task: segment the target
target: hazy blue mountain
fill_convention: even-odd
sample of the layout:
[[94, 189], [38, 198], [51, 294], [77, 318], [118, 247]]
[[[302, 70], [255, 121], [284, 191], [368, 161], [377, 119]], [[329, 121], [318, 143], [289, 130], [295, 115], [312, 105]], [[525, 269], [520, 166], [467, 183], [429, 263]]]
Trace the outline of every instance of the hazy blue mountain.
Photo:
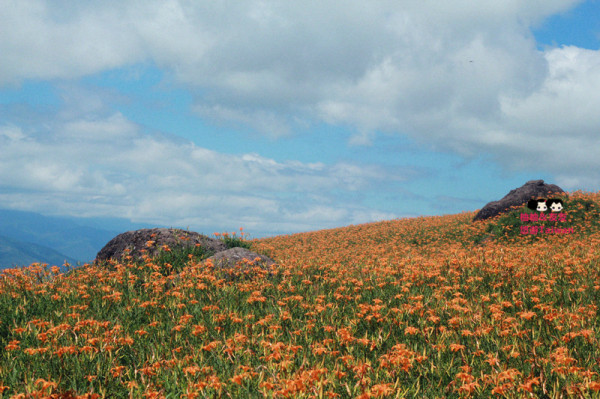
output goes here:
[[31, 243], [17, 241], [0, 235], [0, 270], [17, 267], [28, 266], [33, 263], [38, 262], [43, 263], [47, 263], [49, 267], [55, 265], [61, 267], [61, 271], [66, 271], [62, 266], [65, 261], [76, 267], [76, 260], [56, 251], [51, 248]]
[[[0, 258], [0, 269], [4, 266], [6, 261], [29, 265], [32, 259], [43, 255], [50, 257], [43, 259], [44, 263], [56, 263], [56, 256], [63, 259], [57, 263], [61, 266], [66, 257], [75, 263], [79, 261], [83, 263], [93, 260], [100, 249], [115, 236], [125, 231], [148, 227], [160, 227], [132, 223], [124, 219], [112, 218], [94, 218], [52, 217], [30, 212], [0, 209], [0, 236], [3, 236], [6, 250], [6, 259], [4, 263]], [[47, 250], [52, 250], [56, 253], [51, 257]]]

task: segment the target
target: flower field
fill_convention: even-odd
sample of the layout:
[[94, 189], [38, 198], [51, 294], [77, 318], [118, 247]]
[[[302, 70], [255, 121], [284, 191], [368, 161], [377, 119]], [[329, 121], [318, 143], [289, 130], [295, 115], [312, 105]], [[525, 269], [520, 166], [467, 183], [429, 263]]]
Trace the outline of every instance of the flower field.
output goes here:
[[[35, 264], [25, 269], [7, 271], [0, 281], [0, 398], [52, 397], [57, 398], [287, 398], [600, 398], [600, 316], [600, 193], [574, 192], [564, 196], [566, 222], [544, 221], [543, 226], [571, 228], [568, 234], [522, 234], [521, 226], [531, 224], [518, 215], [532, 212], [521, 208], [493, 220], [470, 223], [476, 212], [394, 220], [243, 242], [255, 251], [277, 260], [272, 277], [259, 267], [233, 281], [200, 255], [190, 254], [171, 260], [145, 258], [145, 262], [83, 266], [66, 275], [56, 275], [58, 268]], [[176, 271], [184, 277], [180, 283], [167, 285]]]

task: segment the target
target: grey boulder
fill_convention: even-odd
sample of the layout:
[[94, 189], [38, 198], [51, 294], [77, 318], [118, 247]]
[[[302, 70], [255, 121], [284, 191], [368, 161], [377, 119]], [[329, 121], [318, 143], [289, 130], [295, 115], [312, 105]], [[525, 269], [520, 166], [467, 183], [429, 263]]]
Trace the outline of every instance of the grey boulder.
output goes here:
[[[255, 266], [257, 266], [265, 270], [269, 270], [269, 267], [275, 264], [274, 260], [264, 255], [259, 254], [242, 247], [235, 247], [217, 253], [206, 260], [212, 260], [212, 264], [217, 268], [222, 269], [229, 269], [233, 270], [236, 266], [240, 266], [240, 270], [247, 270]], [[273, 275], [269, 271], [269, 276]]]
[[[253, 267], [257, 266], [266, 271], [270, 279], [273, 275], [269, 267], [275, 264], [275, 261], [266, 256], [258, 254], [245, 248], [239, 247], [235, 247], [219, 252], [209, 258], [216, 270], [224, 270], [226, 274], [223, 279], [230, 282], [236, 281], [244, 277], [245, 274], [250, 275]], [[165, 288], [168, 289], [175, 287], [188, 277], [185, 277], [189, 271], [185, 271], [174, 276], [171, 280], [166, 283]], [[238, 275], [234, 272], [237, 266], [239, 266]]]
[[[116, 236], [103, 247], [98, 253], [96, 257], [96, 262], [111, 259], [121, 261], [127, 255], [126, 251], [129, 250], [128, 254], [133, 257], [134, 261], [142, 258], [142, 249], [150, 256], [155, 256], [165, 244], [172, 250], [182, 247], [192, 247], [198, 244], [211, 253], [216, 253], [227, 249], [226, 245], [223, 241], [211, 238], [198, 233], [179, 229], [167, 228], [153, 228], [125, 232]], [[150, 241], [154, 242], [149, 246], [146, 244]]]

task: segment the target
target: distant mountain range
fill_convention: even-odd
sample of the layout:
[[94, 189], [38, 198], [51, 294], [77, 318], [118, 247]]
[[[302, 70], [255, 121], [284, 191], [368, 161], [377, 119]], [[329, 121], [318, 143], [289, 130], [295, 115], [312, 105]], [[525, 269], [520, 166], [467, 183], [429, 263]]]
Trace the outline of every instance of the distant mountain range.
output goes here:
[[13, 240], [4, 236], [0, 236], [0, 269], [27, 266], [36, 262], [47, 263], [49, 266], [52, 265], [62, 266], [65, 261], [72, 265], [76, 265], [78, 261], [74, 259], [47, 247], [31, 243]]
[[51, 217], [31, 212], [0, 209], [0, 270], [13, 267], [28, 266], [32, 263], [39, 262], [51, 265], [62, 266], [65, 260], [75, 267], [78, 262], [82, 264], [93, 260], [100, 249], [115, 236], [125, 231], [155, 226], [135, 224], [123, 219], [111, 218], [93, 218]]

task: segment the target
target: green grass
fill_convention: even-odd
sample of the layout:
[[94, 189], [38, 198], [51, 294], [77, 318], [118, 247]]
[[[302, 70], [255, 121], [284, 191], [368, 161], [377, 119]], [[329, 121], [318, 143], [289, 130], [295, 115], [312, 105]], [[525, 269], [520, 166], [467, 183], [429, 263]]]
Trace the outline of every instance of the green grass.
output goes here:
[[238, 237], [235, 232], [231, 234], [225, 233], [221, 235], [223, 241], [224, 241], [228, 248], [240, 247], [242, 248], [251, 249], [252, 247], [251, 243], [247, 240], [242, 237]]

